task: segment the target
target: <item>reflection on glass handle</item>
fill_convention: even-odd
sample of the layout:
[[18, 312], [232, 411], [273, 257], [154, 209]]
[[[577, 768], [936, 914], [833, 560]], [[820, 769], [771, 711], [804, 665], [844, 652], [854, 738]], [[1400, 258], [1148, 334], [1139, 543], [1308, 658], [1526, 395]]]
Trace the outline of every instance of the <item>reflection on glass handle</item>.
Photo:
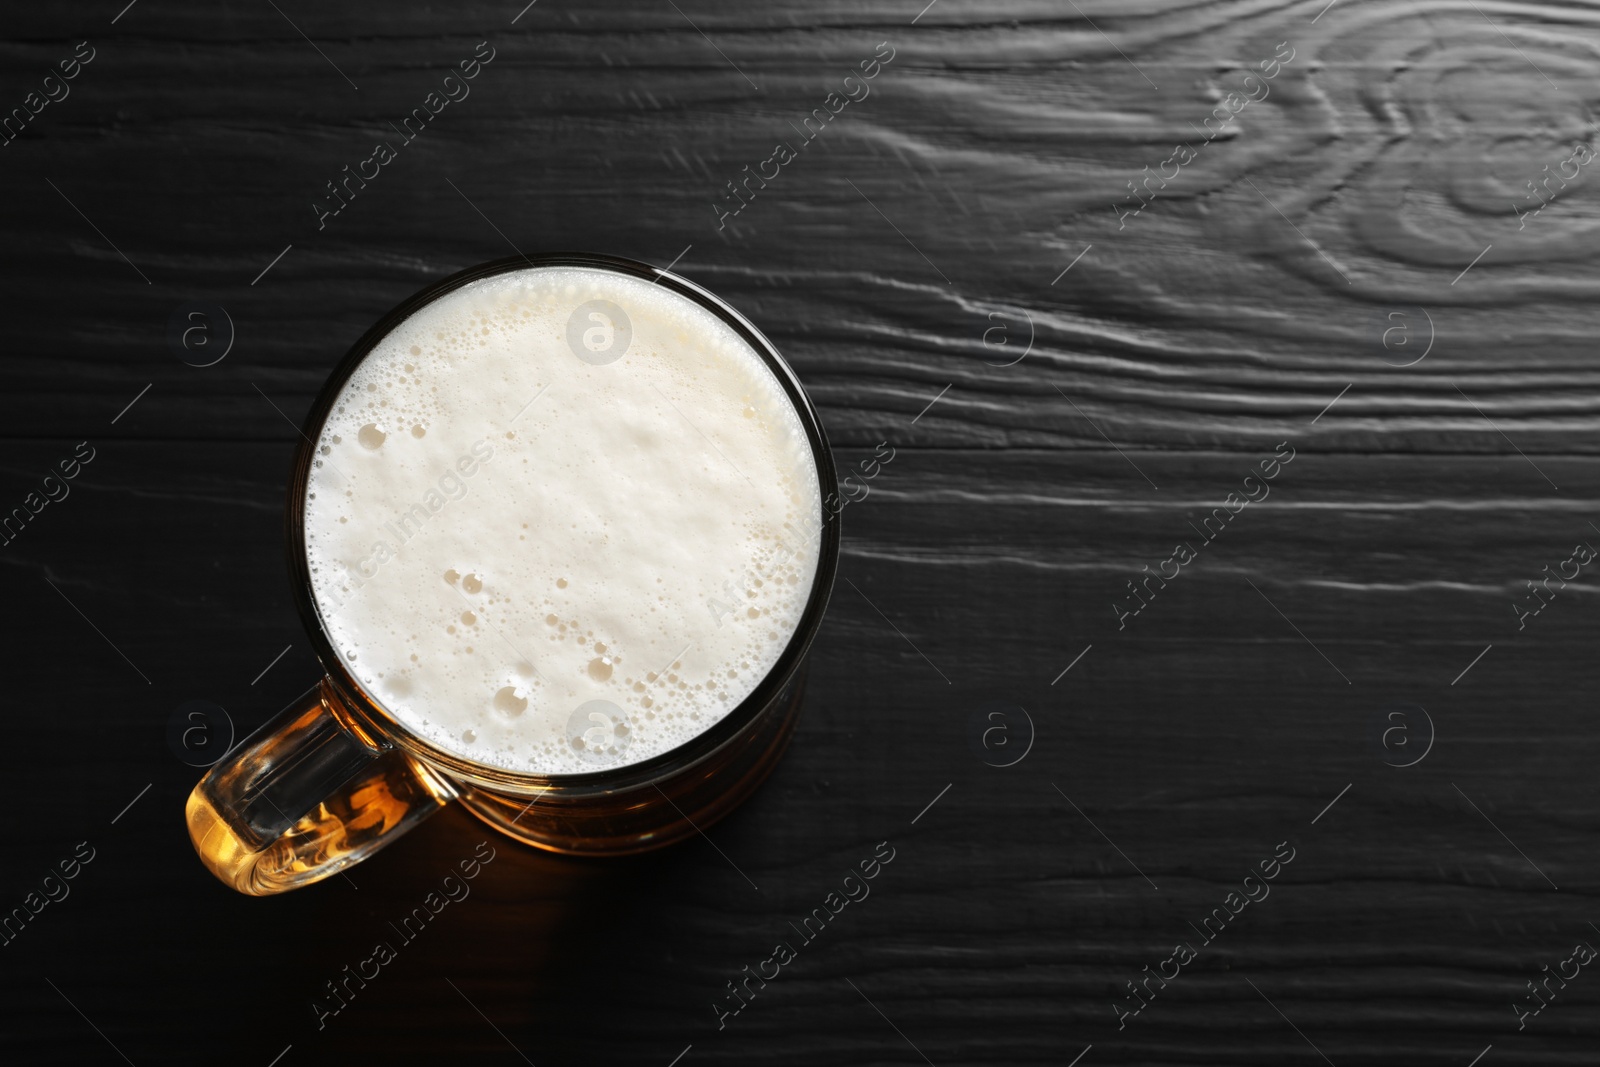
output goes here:
[[449, 783], [386, 741], [374, 737], [344, 711], [326, 679], [310, 693], [256, 731], [213, 767], [194, 789], [185, 808], [190, 835], [201, 860], [218, 878], [244, 894], [270, 895], [316, 882], [365, 859], [431, 815], [456, 795]]

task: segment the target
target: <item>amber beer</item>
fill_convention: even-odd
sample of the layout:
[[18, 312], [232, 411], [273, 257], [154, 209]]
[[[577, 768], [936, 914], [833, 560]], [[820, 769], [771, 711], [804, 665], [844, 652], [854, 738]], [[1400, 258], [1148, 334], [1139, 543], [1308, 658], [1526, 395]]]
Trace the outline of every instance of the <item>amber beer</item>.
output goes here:
[[188, 804], [191, 834], [210, 869], [245, 893], [270, 893], [315, 881], [366, 856], [453, 798], [511, 837], [560, 852], [615, 854], [664, 846], [729, 812], [765, 778], [787, 742], [799, 710], [805, 652], [820, 621], [837, 562], [838, 532], [821, 505], [837, 489], [822, 427], [793, 374], [753, 325], [700, 287], [654, 268], [600, 256], [555, 256], [495, 263], [451, 278], [396, 309], [355, 346], [313, 408], [291, 491], [290, 540], [300, 606], [328, 676], [314, 692], [246, 742], [198, 785]]

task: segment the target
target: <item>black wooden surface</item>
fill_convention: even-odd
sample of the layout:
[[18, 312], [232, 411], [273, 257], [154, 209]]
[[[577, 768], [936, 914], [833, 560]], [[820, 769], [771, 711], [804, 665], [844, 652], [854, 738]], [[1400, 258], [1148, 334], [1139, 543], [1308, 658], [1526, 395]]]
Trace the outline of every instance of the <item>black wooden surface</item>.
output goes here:
[[[16, 507], [83, 440], [96, 458], [4, 548], [7, 701], [0, 905], [12, 909], [85, 840], [95, 857], [0, 953], [0, 1042], [10, 1063], [336, 1062], [934, 1064], [1585, 1064], [1600, 1056], [1600, 978], [1582, 969], [1517, 1029], [1528, 985], [1599, 937], [1593, 568], [1586, 568], [1520, 629], [1513, 603], [1600, 531], [1594, 299], [1598, 185], [1568, 158], [1595, 135], [1597, 12], [1593, 4], [1393, 0], [767, 3], [337, 5], [101, 1], [5, 13], [0, 108], [16, 107], [86, 40], [95, 56], [0, 152], [6, 306], [0, 509]], [[731, 301], [775, 339], [819, 403], [843, 465], [889, 442], [897, 455], [844, 515], [844, 560], [796, 742], [770, 783], [704, 841], [617, 863], [561, 860], [507, 843], [456, 903], [320, 1031], [310, 1003], [488, 834], [456, 809], [343, 878], [276, 899], [239, 898], [199, 867], [183, 829], [182, 802], [198, 775], [167, 748], [167, 719], [187, 699], [215, 700], [249, 731], [318, 676], [291, 605], [279, 529], [296, 424], [334, 361], [379, 314], [437, 277], [501, 255], [568, 247], [667, 263]], [[319, 230], [312, 203], [485, 40], [495, 58], [369, 186]], [[883, 840], [894, 862], [723, 1029], [712, 1006]], [[724, 229], [714, 205], [885, 41], [895, 57]], [[1127, 183], [1156, 170], [1285, 41], [1294, 58], [1133, 218]], [[237, 334], [226, 360], [196, 369], [174, 354], [167, 323], [189, 301], [224, 307]], [[1207, 945], [1193, 928], [1285, 841], [1295, 859]], [[1284, 441], [1296, 458], [1207, 545], [1194, 529]], [[1125, 585], [1182, 541], [1198, 556], [1119, 631]], [[1120, 1030], [1114, 1006], [1186, 941], [1198, 955]], [[986, 750], [971, 740], [996, 702], [1017, 706]]]

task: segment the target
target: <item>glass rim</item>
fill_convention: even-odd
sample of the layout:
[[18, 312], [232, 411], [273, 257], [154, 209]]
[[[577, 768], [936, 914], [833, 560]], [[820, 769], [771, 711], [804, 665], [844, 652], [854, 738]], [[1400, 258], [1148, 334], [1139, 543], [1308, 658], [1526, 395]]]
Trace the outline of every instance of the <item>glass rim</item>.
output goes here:
[[[775, 347], [755, 325], [719, 297], [686, 278], [642, 262], [600, 253], [551, 252], [507, 257], [472, 266], [426, 286], [388, 311], [363, 333], [330, 373], [303, 421], [288, 488], [286, 544], [296, 606], [323, 671], [347, 706], [403, 750], [445, 773], [490, 788], [520, 792], [536, 786], [621, 787], [652, 782], [710, 756], [739, 735], [775, 701], [800, 668], [821, 624], [838, 568], [840, 528], [825, 503], [838, 495], [838, 483], [832, 454], [818, 413], [794, 372]], [[683, 743], [645, 760], [573, 773], [520, 772], [467, 759], [416, 734], [399, 720], [349, 672], [328, 636], [313, 588], [305, 542], [305, 500], [317, 444], [327, 418], [349, 378], [380, 341], [411, 316], [443, 296], [473, 282], [519, 270], [559, 267], [592, 268], [649, 280], [692, 300], [735, 331], [772, 371], [802, 425], [816, 465], [819, 489], [819, 543], [817, 566], [807, 603], [782, 653], [751, 693], [717, 722]]]

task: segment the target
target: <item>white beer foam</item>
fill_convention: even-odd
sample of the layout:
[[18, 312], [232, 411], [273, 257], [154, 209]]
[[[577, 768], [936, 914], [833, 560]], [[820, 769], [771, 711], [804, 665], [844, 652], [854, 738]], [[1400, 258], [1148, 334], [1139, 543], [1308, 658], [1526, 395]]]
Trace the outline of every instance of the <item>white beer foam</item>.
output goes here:
[[513, 771], [555, 775], [629, 764], [667, 752], [711, 727], [751, 693], [791, 640], [811, 591], [820, 551], [820, 486], [801, 421], [772, 371], [728, 325], [681, 294], [632, 277], [591, 268], [530, 268], [470, 283], [419, 310], [378, 344], [346, 383], [321, 433], [305, 500], [305, 534], [313, 591], [335, 650], [369, 695], [412, 732], [468, 760]]

